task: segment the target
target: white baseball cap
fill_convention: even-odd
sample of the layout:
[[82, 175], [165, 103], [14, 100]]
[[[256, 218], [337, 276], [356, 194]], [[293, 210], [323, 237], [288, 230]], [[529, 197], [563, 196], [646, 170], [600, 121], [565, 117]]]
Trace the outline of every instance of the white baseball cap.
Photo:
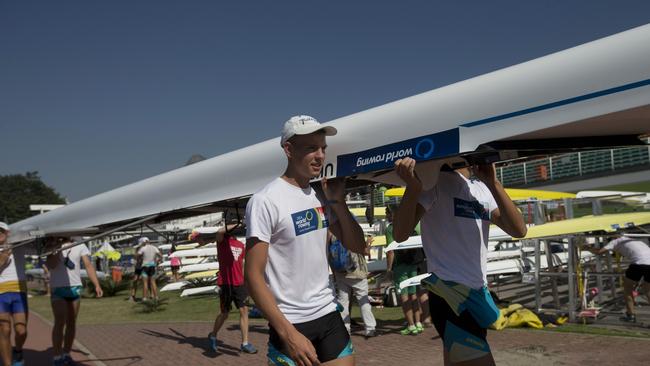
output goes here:
[[282, 147], [293, 135], [305, 135], [313, 133], [320, 130], [324, 130], [326, 136], [332, 136], [337, 134], [336, 128], [329, 126], [324, 126], [311, 116], [303, 115], [292, 116], [288, 121], [285, 122], [282, 130], [281, 143]]
[[145, 237], [141, 237], [138, 241], [138, 245], [141, 245], [149, 242], [149, 238]]
[[9, 230], [9, 226], [4, 222], [0, 222], [0, 229], [6, 232], [10, 231]]

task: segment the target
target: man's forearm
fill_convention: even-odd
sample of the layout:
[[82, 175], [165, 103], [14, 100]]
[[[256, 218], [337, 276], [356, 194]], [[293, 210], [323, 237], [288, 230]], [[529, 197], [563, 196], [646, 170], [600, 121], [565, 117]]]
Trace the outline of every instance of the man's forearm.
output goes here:
[[419, 189], [407, 186], [401, 202], [394, 216], [393, 223], [393, 238], [398, 242], [402, 242], [409, 238], [414, 229], [417, 224], [416, 216], [418, 200], [421, 190]]
[[496, 202], [499, 209], [501, 227], [511, 236], [520, 238], [525, 236], [527, 232], [527, 229], [522, 215], [505, 191], [505, 190], [499, 181], [489, 184], [488, 186]]

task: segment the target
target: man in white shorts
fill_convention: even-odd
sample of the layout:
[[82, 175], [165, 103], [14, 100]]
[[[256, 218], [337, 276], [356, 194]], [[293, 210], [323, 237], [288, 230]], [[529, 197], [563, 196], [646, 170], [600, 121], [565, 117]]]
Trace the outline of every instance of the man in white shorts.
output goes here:
[[326, 136], [336, 135], [336, 128], [323, 126], [310, 116], [295, 116], [285, 122], [280, 143], [288, 162], [285, 172], [253, 195], [246, 209], [247, 246], [245, 276], [250, 295], [269, 321], [270, 333], [267, 357], [270, 365], [354, 365], [354, 356], [349, 334], [336, 308], [335, 298], [329, 282], [327, 251], [327, 227], [352, 251], [363, 254], [366, 246], [362, 230], [349, 211], [345, 201], [344, 181], [322, 181], [320, 193], [310, 185], [310, 180], [318, 177], [325, 164]]

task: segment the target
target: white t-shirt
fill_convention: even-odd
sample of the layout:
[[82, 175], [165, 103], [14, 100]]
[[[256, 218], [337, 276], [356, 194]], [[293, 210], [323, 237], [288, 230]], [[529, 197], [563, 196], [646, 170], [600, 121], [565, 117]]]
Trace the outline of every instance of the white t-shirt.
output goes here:
[[151, 244], [146, 244], [138, 250], [138, 254], [142, 256], [142, 260], [143, 266], [155, 266], [156, 256], [161, 254], [160, 253], [159, 249]]
[[20, 287], [20, 282], [26, 281], [25, 272], [25, 246], [13, 250], [11, 255], [8, 260], [7, 264], [2, 268], [0, 268], [0, 292], [18, 292], [22, 290]]
[[291, 323], [301, 323], [314, 320], [336, 310], [333, 291], [330, 285], [326, 241], [329, 222], [322, 203], [312, 188], [302, 189], [290, 184], [281, 178], [277, 178], [255, 193], [247, 205], [246, 214], [247, 238], [256, 237], [260, 240], [269, 243], [268, 260], [265, 271], [265, 280], [274, 296], [280, 310]]
[[[80, 273], [81, 273], [81, 256], [90, 256], [90, 252], [85, 244], [81, 244], [65, 250], [59, 253], [59, 263], [53, 268], [48, 268], [50, 271], [50, 288], [65, 287], [80, 286], [82, 285]], [[66, 257], [74, 266], [73, 269], [65, 265]]]
[[425, 210], [421, 222], [421, 232], [423, 245], [427, 259], [428, 271], [434, 273], [443, 280], [453, 281], [478, 290], [486, 284], [487, 260], [487, 247], [491, 214], [498, 207], [491, 193], [485, 184], [478, 180], [469, 180], [459, 173], [442, 171], [436, 186], [430, 190], [422, 192], [419, 198], [419, 203]]
[[626, 237], [622, 237], [613, 240], [603, 247], [604, 249], [616, 251], [635, 264], [646, 265], [650, 265], [650, 247], [643, 241], [637, 239]]

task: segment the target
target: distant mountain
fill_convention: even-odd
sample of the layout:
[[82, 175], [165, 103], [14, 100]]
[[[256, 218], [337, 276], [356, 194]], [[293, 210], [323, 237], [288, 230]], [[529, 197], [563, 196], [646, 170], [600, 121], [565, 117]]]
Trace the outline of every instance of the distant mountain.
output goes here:
[[203, 156], [199, 154], [193, 154], [185, 164], [185, 166], [186, 166], [202, 161], [207, 159]]

